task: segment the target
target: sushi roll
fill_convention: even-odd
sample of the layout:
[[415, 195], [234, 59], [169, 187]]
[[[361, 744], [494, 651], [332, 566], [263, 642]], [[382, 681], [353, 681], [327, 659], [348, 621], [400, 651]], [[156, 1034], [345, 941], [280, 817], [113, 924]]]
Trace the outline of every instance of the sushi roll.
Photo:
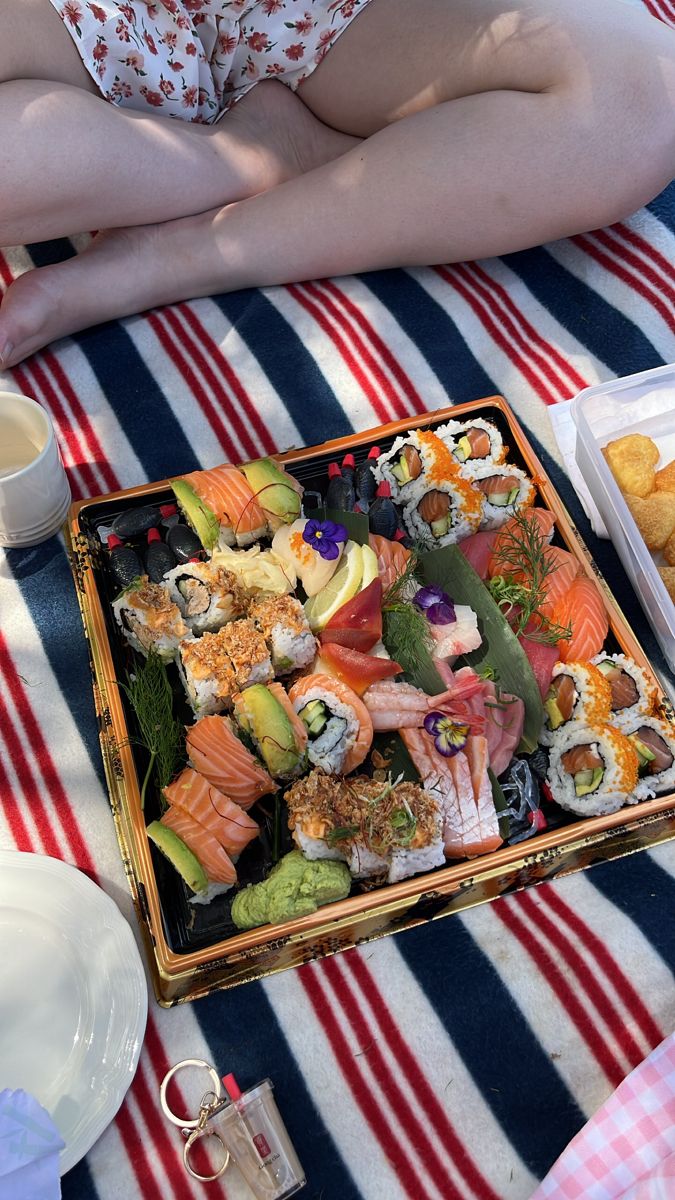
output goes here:
[[223, 464], [213, 469], [192, 472], [170, 481], [176, 500], [186, 519], [198, 536], [205, 550], [210, 554], [218, 549], [236, 545], [243, 547], [254, 543], [268, 531], [267, 519], [244, 475], [233, 464]]
[[535, 489], [532, 481], [523, 470], [510, 464], [497, 464], [489, 463], [474, 467], [470, 462], [462, 470], [463, 475], [480, 494], [483, 501], [483, 509], [480, 525], [481, 530], [499, 528], [517, 511], [533, 504], [535, 497]]
[[391, 499], [396, 503], [404, 504], [414, 497], [418, 498], [438, 481], [453, 476], [459, 469], [447, 446], [435, 433], [418, 429], [396, 438], [391, 449], [380, 455], [373, 469], [374, 478], [378, 484], [389, 483]]
[[482, 495], [456, 472], [424, 489], [405, 506], [403, 513], [403, 523], [409, 536], [427, 549], [456, 543], [476, 532], [481, 522], [483, 508]]
[[626, 719], [622, 729], [633, 746], [638, 756], [639, 781], [635, 789], [636, 799], [645, 799], [675, 787], [675, 731], [670, 723], [655, 716], [636, 713], [630, 721]]
[[608, 655], [598, 654], [593, 661], [610, 685], [612, 722], [622, 728], [625, 721], [632, 722], [637, 714], [651, 714], [656, 706], [658, 695], [657, 687], [647, 671], [628, 656], [621, 654]]
[[178, 649], [177, 666], [189, 702], [195, 714], [201, 716], [218, 713], [232, 707], [232, 697], [238, 689], [233, 665], [229, 654], [222, 641], [222, 630], [218, 633], [205, 633], [199, 639], [191, 635], [180, 642]]
[[235, 717], [243, 733], [249, 736], [271, 775], [277, 779], [292, 779], [305, 770], [307, 763], [306, 749], [307, 743], [307, 731], [302, 721], [298, 718], [286, 693], [281, 684], [273, 683], [268, 686], [257, 684], [234, 696], [234, 707]]
[[313, 662], [317, 649], [317, 641], [312, 633], [302, 603], [292, 596], [277, 596], [259, 601], [250, 607], [249, 616], [264, 638], [270, 652], [275, 675], [280, 676], [307, 667]]
[[178, 607], [172, 600], [165, 585], [151, 583], [147, 576], [140, 576], [112, 602], [112, 609], [126, 639], [134, 649], [146, 655], [153, 649], [165, 662], [173, 659], [182, 640], [189, 632]]
[[544, 722], [539, 740], [542, 745], [551, 746], [556, 736], [570, 721], [609, 723], [611, 712], [611, 690], [608, 680], [592, 663], [568, 662], [556, 664], [549, 689], [544, 702], [545, 713]]
[[339, 679], [321, 673], [304, 676], [289, 689], [289, 698], [294, 710], [306, 729], [308, 737], [307, 749], [309, 761], [329, 774], [349, 773], [363, 762], [372, 744], [373, 726], [368, 710], [356, 693]]
[[507, 449], [504, 445], [502, 435], [493, 423], [480, 417], [463, 421], [452, 420], [436, 428], [435, 433], [447, 445], [458, 464], [462, 465], [467, 462], [482, 465], [489, 463], [501, 463], [506, 457]]
[[639, 761], [637, 751], [624, 733], [608, 725], [570, 722], [556, 736], [550, 750], [549, 766], [546, 778], [553, 798], [561, 808], [581, 816], [593, 816], [613, 813], [628, 803], [635, 803]]
[[215, 632], [228, 622], [244, 615], [246, 608], [246, 595], [233, 572], [210, 563], [198, 562], [178, 565], [166, 574], [165, 578], [171, 597], [180, 609], [185, 621], [194, 633]]

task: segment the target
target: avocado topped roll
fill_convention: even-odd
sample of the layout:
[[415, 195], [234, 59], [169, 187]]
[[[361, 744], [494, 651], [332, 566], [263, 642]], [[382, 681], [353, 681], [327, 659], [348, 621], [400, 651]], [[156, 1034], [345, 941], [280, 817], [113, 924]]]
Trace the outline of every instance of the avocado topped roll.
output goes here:
[[597, 722], [608, 723], [610, 719], [611, 687], [601, 671], [591, 663], [578, 662], [556, 663], [549, 689], [544, 703], [545, 713], [544, 722], [539, 740], [542, 745], [550, 746], [561, 730], [571, 721]]
[[302, 721], [298, 718], [282, 685], [276, 682], [266, 686], [259, 683], [234, 696], [234, 711], [236, 720], [242, 731], [250, 737], [257, 752], [264, 762], [270, 774], [276, 779], [292, 779], [303, 772], [307, 764], [307, 731]]
[[246, 596], [235, 575], [227, 569], [204, 562], [189, 562], [180, 565], [168, 572], [165, 578], [171, 597], [181, 610], [185, 621], [195, 633], [215, 632], [228, 622], [244, 615], [246, 608]]
[[671, 725], [658, 717], [638, 713], [634, 715], [631, 721], [626, 721], [622, 729], [638, 754], [639, 781], [635, 789], [637, 799], [645, 799], [675, 787], [675, 734]]
[[658, 693], [653, 680], [645, 669], [629, 657], [623, 654], [606, 655], [601, 653], [592, 660], [610, 685], [612, 722], [622, 729], [626, 721], [631, 722], [638, 713], [651, 714], [656, 706]]
[[629, 803], [636, 803], [639, 798], [636, 793], [639, 760], [636, 750], [625, 734], [608, 725], [569, 722], [551, 748], [547, 780], [553, 799], [566, 810], [585, 817], [612, 813]]

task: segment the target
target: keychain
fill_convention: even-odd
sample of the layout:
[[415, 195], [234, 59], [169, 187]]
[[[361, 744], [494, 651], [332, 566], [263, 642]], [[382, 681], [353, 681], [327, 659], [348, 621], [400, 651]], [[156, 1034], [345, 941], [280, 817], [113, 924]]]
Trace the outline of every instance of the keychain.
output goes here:
[[[229, 1074], [221, 1079], [213, 1066], [201, 1059], [186, 1059], [173, 1066], [164, 1077], [160, 1089], [160, 1102], [167, 1119], [180, 1128], [186, 1140], [182, 1160], [188, 1173], [201, 1182], [210, 1182], [219, 1178], [228, 1167], [230, 1160], [234, 1161], [258, 1200], [284, 1200], [305, 1186], [305, 1176], [273, 1097], [273, 1085], [268, 1078], [242, 1094], [233, 1075]], [[172, 1112], [167, 1102], [167, 1087], [176, 1073], [187, 1066], [206, 1071], [213, 1087], [202, 1096], [197, 1118], [187, 1120]], [[216, 1138], [224, 1153], [224, 1161], [215, 1174], [205, 1176], [198, 1173], [191, 1164], [191, 1152], [196, 1142], [203, 1137]]]

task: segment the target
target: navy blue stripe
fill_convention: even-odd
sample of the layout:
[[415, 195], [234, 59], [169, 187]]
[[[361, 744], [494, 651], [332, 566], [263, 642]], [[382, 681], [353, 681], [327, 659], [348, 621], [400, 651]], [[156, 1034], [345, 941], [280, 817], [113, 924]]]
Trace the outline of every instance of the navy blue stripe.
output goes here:
[[590, 350], [594, 356], [611, 368], [616, 376], [627, 375], [663, 364], [664, 361], [640, 328], [559, 263], [544, 249], [538, 248], [505, 256], [502, 261], [522, 280], [533, 295], [575, 339]]
[[[215, 302], [247, 345], [283, 402], [305, 445], [348, 434], [353, 428], [330, 386], [298, 334], [260, 291], [251, 290], [215, 297]], [[269, 431], [274, 438], [275, 429]]]
[[673, 182], [657, 197], [647, 206], [648, 210], [655, 216], [670, 230], [675, 233], [675, 182]]
[[62, 1185], [69, 1200], [95, 1200], [99, 1193], [94, 1184], [94, 1180], [85, 1158], [73, 1167], [62, 1179]]
[[672, 918], [675, 908], [675, 879], [659, 866], [650, 853], [640, 852], [613, 862], [595, 865], [587, 877], [597, 890], [633, 921], [640, 931], [666, 963], [671, 971], [675, 972], [675, 922]]
[[254, 982], [228, 991], [226, 995], [212, 994], [195, 1004], [194, 1011], [210, 1049], [211, 1059], [221, 1076], [232, 1071], [242, 1091], [270, 1076], [274, 1085], [276, 1101], [308, 1180], [308, 1200], [358, 1200], [360, 1192], [337, 1150], [329, 1129], [314, 1106], [299, 1066], [290, 1049], [262, 984]]
[[[136, 455], [148, 480], [153, 481], [199, 468], [200, 463], [196, 457], [187, 434], [169, 406], [162, 390], [122, 325], [116, 322], [108, 322], [77, 334], [73, 338], [87, 358], [88, 362]], [[72, 243], [63, 241], [40, 243], [28, 247], [35, 266], [44, 266], [72, 255]], [[133, 481], [140, 484], [143, 479]]]
[[[436, 1011], [482, 1097], [525, 1164], [540, 1179], [583, 1124], [586, 1119], [490, 961], [470, 935], [461, 918], [454, 918], [435, 921], [406, 932], [397, 942], [398, 949]], [[448, 1084], [452, 1079], [452, 1064], [448, 1062]], [[453, 986], [453, 981], [461, 981], [461, 986]]]
[[[40, 637], [51, 668], [102, 787], [106, 787], [95, 716], [89, 656], [70, 566], [59, 537], [54, 537], [32, 549], [7, 551], [7, 560]], [[41, 680], [31, 678], [29, 665], [15, 664], [26, 680], [26, 692], [31, 706], [37, 717], [40, 709], [39, 694]]]
[[410, 274], [402, 270], [390, 270], [364, 274], [361, 278], [370, 290], [392, 315], [426, 360], [448, 393], [447, 397], [435, 394], [423, 396], [429, 410], [444, 407], [449, 401], [459, 404], [497, 393], [499, 389], [469, 349], [461, 333], [448, 313]]

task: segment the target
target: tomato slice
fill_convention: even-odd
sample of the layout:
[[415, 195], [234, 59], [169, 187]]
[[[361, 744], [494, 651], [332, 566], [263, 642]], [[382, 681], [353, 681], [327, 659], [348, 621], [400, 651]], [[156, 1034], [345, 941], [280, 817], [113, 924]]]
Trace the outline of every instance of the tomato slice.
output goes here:
[[403, 668], [392, 660], [367, 654], [338, 643], [330, 642], [322, 645], [313, 669], [318, 672], [323, 671], [340, 679], [361, 697], [373, 682], [399, 674]]
[[320, 634], [321, 643], [335, 643], [365, 653], [369, 650], [382, 638], [382, 584], [380, 579], [376, 578], [361, 591], [343, 605], [330, 619]]

